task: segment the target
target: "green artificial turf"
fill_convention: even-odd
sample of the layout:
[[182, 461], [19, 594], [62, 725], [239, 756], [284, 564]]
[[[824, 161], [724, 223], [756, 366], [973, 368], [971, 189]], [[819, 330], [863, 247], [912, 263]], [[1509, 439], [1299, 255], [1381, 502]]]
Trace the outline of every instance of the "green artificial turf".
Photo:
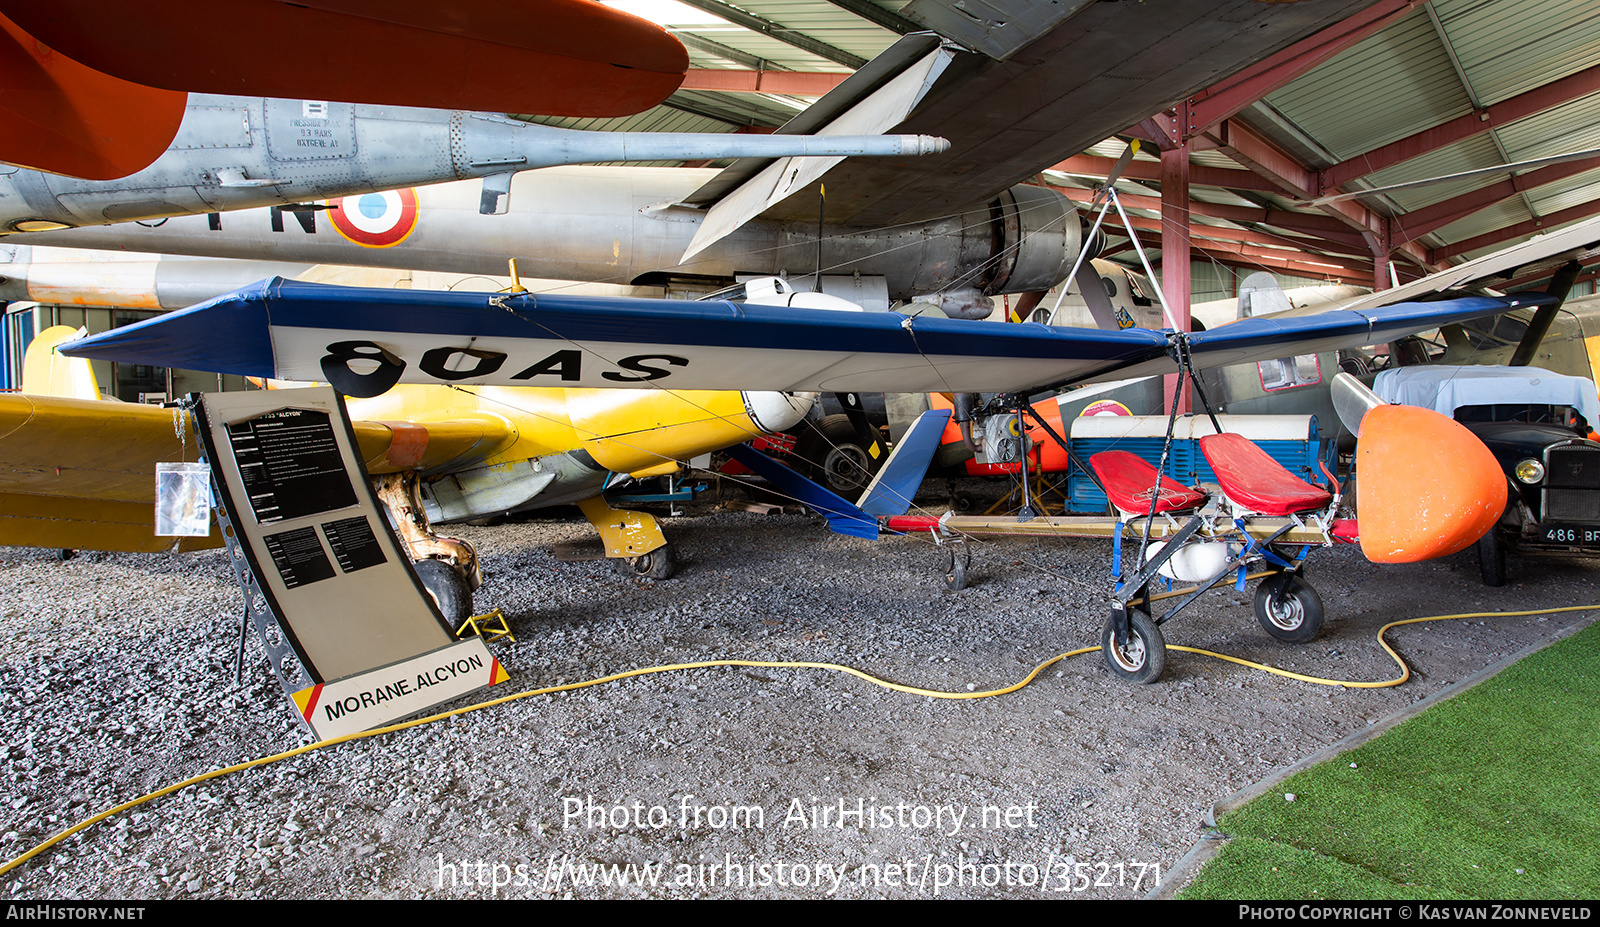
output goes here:
[[1179, 897], [1187, 899], [1573, 899], [1600, 896], [1600, 626], [1596, 625], [1522, 660], [1469, 691], [1432, 708], [1366, 744], [1294, 776], [1269, 793], [1222, 817], [1217, 824], [1232, 839]]

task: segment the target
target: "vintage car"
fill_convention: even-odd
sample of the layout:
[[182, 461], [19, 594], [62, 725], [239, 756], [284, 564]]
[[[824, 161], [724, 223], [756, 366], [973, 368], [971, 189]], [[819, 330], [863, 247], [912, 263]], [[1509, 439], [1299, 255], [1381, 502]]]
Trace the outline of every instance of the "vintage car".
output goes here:
[[1477, 545], [1483, 582], [1491, 587], [1505, 584], [1507, 573], [1506, 554], [1600, 556], [1600, 443], [1592, 428], [1600, 418], [1600, 399], [1591, 380], [1532, 367], [1426, 365], [1393, 369], [1379, 373], [1373, 388], [1382, 400], [1431, 408], [1462, 422], [1483, 441], [1501, 464], [1509, 482], [1508, 504], [1496, 528], [1486, 533]]

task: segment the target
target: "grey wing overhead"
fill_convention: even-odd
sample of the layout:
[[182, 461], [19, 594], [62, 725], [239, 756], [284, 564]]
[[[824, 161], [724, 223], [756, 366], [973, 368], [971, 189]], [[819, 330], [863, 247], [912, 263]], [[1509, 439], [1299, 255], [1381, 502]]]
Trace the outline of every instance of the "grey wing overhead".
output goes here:
[[[967, 47], [986, 47], [1005, 58], [961, 50], [930, 35], [907, 36], [778, 132], [820, 132], [873, 91], [886, 91], [890, 69], [914, 68], [939, 55], [906, 117], [877, 131], [939, 135], [952, 141], [949, 152], [915, 159], [845, 160], [826, 170], [827, 220], [864, 229], [954, 214], [990, 200], [1005, 189], [1281, 49], [1372, 4], [1375, 0], [1305, 0], [1271, 4], [1258, 0], [1154, 0], [1058, 4], [1065, 17], [1054, 21], [1030, 18], [1040, 5], [1020, 0], [917, 0], [901, 12], [912, 19], [920, 17]], [[818, 207], [814, 195], [770, 202], [776, 177], [761, 174], [772, 162], [738, 161], [691, 197], [690, 204], [713, 207], [705, 225], [756, 200], [761, 209], [720, 224], [730, 230], [758, 215], [768, 219], [815, 219]], [[741, 187], [760, 186], [759, 195], [740, 197]]]

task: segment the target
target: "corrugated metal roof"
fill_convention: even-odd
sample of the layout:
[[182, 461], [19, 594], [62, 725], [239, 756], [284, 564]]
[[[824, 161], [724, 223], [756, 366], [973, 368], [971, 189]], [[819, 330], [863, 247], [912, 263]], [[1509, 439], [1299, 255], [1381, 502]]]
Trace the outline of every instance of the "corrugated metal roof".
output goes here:
[[[1364, 180], [1377, 187], [1426, 179], [1473, 169], [1493, 167], [1503, 163], [1499, 150], [1492, 138], [1486, 133], [1403, 163], [1387, 170], [1368, 175]], [[1389, 192], [1382, 195], [1407, 212], [1462, 195], [1495, 182], [1502, 178], [1486, 177]]]
[[1545, 215], [1600, 199], [1600, 170], [1584, 172], [1564, 181], [1560, 184], [1541, 188], [1530, 195], [1540, 214]]
[[1515, 160], [1536, 158], [1600, 146], [1600, 94], [1593, 94], [1497, 130], [1497, 134]]
[[[1355, 156], [1555, 80], [1600, 65], [1600, 3], [1595, 0], [1433, 0], [1270, 95], [1246, 120], [1313, 169]], [[1385, 185], [1600, 145], [1600, 92], [1369, 175], [1349, 187]], [[762, 95], [681, 91], [668, 104], [622, 120], [536, 120], [578, 128], [648, 131], [731, 131], [739, 124], [776, 126], [796, 111]], [[896, 41], [896, 32], [872, 23], [827, 0], [737, 0], [739, 9], [866, 60]], [[1450, 243], [1539, 215], [1600, 200], [1596, 177], [1586, 174], [1539, 187], [1434, 232], [1423, 243]], [[673, 31], [717, 42], [774, 69], [839, 72], [847, 68], [774, 38], [696, 12]], [[1499, 180], [1488, 178], [1384, 194], [1366, 199], [1379, 214], [1405, 213], [1470, 194]], [[1276, 191], [1217, 191], [1196, 186], [1195, 199], [1244, 206], [1304, 209], [1303, 203]], [[692, 68], [746, 67], [748, 63], [690, 46]], [[1194, 152], [1194, 164], [1238, 168], [1222, 151]], [[1126, 143], [1110, 139], [1089, 151], [1114, 160]], [[1125, 182], [1118, 188], [1151, 195], [1158, 184]], [[872, 0], [881, 8], [898, 12], [903, 0]], [[1130, 126], [1144, 114], [1129, 113]]]
[[1490, 105], [1600, 62], [1600, 5], [1592, 0], [1493, 0], [1432, 0], [1433, 6], [1482, 105]]
[[1418, 10], [1265, 98], [1267, 102], [1335, 156], [1344, 159], [1411, 134], [1420, 126], [1431, 125], [1470, 111], [1470, 103], [1454, 73], [1454, 69], [1425, 12]]
[[1447, 242], [1455, 242], [1474, 237], [1504, 226], [1511, 225], [1527, 220], [1530, 216], [1522, 198], [1518, 196], [1478, 211], [1459, 221], [1443, 227], [1436, 232], [1437, 236]]

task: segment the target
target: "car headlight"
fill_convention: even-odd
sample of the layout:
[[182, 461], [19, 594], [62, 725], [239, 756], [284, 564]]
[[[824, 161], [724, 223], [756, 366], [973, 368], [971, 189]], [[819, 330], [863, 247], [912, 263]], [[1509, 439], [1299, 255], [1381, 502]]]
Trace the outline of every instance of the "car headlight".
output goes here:
[[1514, 474], [1518, 480], [1526, 484], [1536, 484], [1542, 481], [1545, 474], [1545, 469], [1542, 463], [1538, 459], [1528, 458], [1518, 462], [1514, 469]]

